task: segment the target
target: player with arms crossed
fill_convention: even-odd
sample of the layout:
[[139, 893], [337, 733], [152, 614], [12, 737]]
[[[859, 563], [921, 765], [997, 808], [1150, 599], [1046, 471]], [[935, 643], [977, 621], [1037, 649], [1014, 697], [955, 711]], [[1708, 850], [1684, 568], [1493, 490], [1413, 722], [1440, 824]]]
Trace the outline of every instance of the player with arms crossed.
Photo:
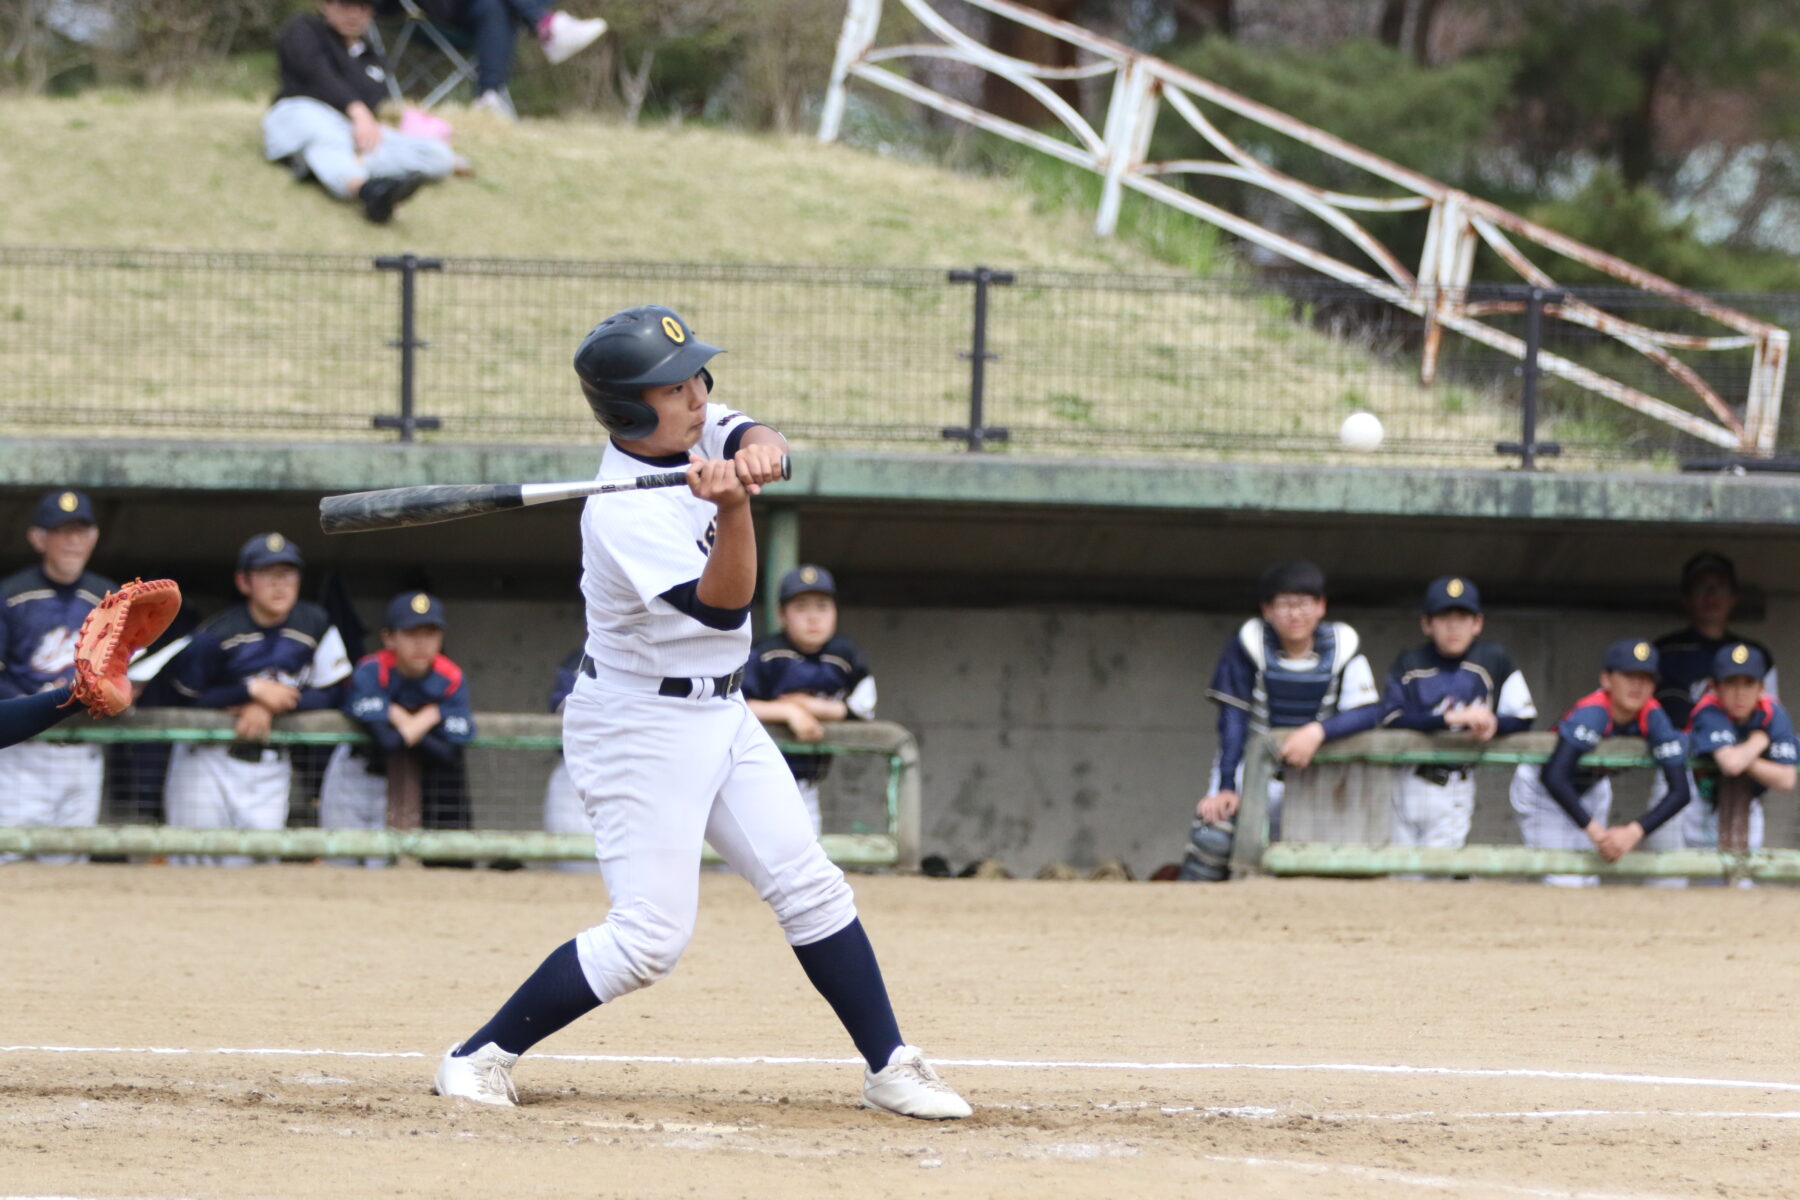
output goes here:
[[668, 976], [689, 941], [697, 917], [701, 844], [708, 841], [772, 908], [809, 979], [838, 1015], [867, 1063], [862, 1100], [869, 1107], [920, 1118], [958, 1118], [972, 1110], [901, 1037], [879, 969], [846, 880], [817, 843], [791, 771], [740, 693], [758, 565], [749, 498], [780, 476], [784, 437], [709, 399], [712, 381], [705, 364], [720, 350], [698, 341], [681, 318], [666, 307], [644, 306], [617, 313], [591, 330], [574, 357], [583, 392], [611, 438], [601, 458], [599, 478], [628, 478], [685, 465], [689, 488], [636, 491], [588, 499], [582, 520], [586, 653], [564, 711], [564, 756], [595, 832], [597, 855], [612, 904], [605, 921], [557, 947], [486, 1024], [446, 1053], [436, 1073], [436, 1092], [495, 1105], [518, 1104], [510, 1073], [522, 1052], [591, 1010]]
[[[1800, 760], [1800, 747], [1788, 711], [1766, 689], [1764, 681], [1771, 669], [1765, 654], [1752, 642], [1720, 647], [1711, 670], [1712, 685], [1692, 710], [1688, 729], [1693, 755], [1700, 761], [1694, 772], [1699, 794], [1683, 813], [1683, 840], [1686, 848], [1724, 848], [1737, 851], [1760, 851], [1764, 842], [1764, 814], [1760, 796], [1768, 789], [1791, 792], [1796, 789], [1796, 765]], [[1720, 800], [1726, 779], [1741, 779], [1746, 802], [1740, 813]]]
[[[1509, 793], [1525, 845], [1545, 849], [1596, 849], [1607, 861], [1616, 861], [1646, 839], [1649, 849], [1680, 848], [1678, 826], [1656, 835], [1690, 801], [1685, 742], [1653, 695], [1659, 663], [1656, 649], [1648, 642], [1628, 638], [1611, 645], [1603, 655], [1599, 689], [1576, 701], [1556, 726], [1557, 742], [1547, 763], [1523, 763], [1516, 769]], [[1631, 823], [1606, 828], [1613, 796], [1608, 771], [1579, 767], [1579, 758], [1610, 736], [1643, 737], [1662, 779], [1651, 795], [1651, 809]], [[1563, 886], [1594, 886], [1598, 876], [1549, 875], [1543, 882]]]

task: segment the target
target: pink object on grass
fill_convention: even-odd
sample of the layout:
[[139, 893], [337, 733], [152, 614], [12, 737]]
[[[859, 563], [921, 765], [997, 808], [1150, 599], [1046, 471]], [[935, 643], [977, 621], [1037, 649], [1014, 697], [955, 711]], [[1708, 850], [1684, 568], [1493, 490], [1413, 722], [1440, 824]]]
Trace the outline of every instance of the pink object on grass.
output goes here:
[[441, 141], [447, 143], [451, 141], [453, 129], [450, 123], [423, 110], [413, 107], [408, 107], [403, 111], [399, 126], [400, 132], [412, 136]]

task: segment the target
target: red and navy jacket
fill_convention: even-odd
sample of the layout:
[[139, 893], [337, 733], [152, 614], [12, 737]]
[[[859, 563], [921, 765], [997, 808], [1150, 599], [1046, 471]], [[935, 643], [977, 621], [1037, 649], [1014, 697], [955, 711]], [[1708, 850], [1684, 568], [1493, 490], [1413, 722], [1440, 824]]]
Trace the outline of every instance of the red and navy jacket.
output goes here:
[[1592, 818], [1580, 799], [1606, 773], [1578, 768], [1579, 759], [1606, 737], [1642, 737], [1668, 785], [1664, 800], [1636, 820], [1648, 835], [1684, 808], [1691, 798], [1686, 765], [1687, 748], [1685, 741], [1657, 700], [1650, 699], [1631, 720], [1622, 724], [1614, 723], [1605, 690], [1595, 690], [1574, 703], [1557, 724], [1558, 740], [1550, 758], [1541, 770], [1541, 781], [1576, 826], [1586, 828]]
[[[1788, 713], [1779, 701], [1765, 693], [1744, 723], [1735, 724], [1723, 708], [1716, 693], [1709, 690], [1693, 708], [1688, 728], [1689, 739], [1695, 756], [1710, 763], [1712, 754], [1723, 747], [1739, 744], [1754, 731], [1763, 730], [1771, 742], [1760, 756], [1777, 763], [1794, 766], [1800, 759], [1800, 744]], [[1767, 791], [1766, 786], [1751, 779], [1756, 797]]]
[[420, 740], [416, 747], [440, 763], [454, 761], [475, 731], [464, 675], [460, 667], [443, 654], [437, 655], [428, 672], [420, 679], [407, 678], [398, 668], [395, 653], [384, 650], [360, 659], [352, 675], [345, 712], [363, 725], [384, 754], [404, 748], [404, 740], [388, 719], [389, 704], [395, 704], [412, 713], [435, 703], [443, 719]]

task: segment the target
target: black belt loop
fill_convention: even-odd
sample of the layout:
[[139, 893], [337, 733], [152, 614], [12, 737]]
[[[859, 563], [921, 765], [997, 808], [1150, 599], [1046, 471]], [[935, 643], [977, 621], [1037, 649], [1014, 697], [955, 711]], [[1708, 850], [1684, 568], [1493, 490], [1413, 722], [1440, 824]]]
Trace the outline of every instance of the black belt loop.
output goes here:
[[579, 670], [591, 679], [597, 679], [597, 675], [596, 666], [593, 659], [584, 653], [581, 658], [579, 665]]

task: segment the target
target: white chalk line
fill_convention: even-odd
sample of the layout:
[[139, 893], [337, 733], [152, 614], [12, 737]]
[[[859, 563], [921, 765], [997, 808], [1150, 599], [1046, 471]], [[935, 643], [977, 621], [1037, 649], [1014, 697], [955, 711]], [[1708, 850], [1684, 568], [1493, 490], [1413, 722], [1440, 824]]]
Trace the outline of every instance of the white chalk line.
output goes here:
[[1271, 1168], [1318, 1176], [1334, 1174], [1385, 1183], [1442, 1191], [1461, 1190], [1483, 1190], [1507, 1195], [1555, 1200], [1677, 1200], [1663, 1194], [1606, 1192], [1578, 1189], [1539, 1187], [1408, 1172], [1386, 1168], [1219, 1155], [1205, 1155], [1207, 1161], [1261, 1168]]
[[[1683, 1076], [1522, 1068], [1465, 1068], [1430, 1066], [1338, 1063], [1265, 1063], [975, 1059], [933, 1058], [933, 1066], [957, 1069], [1067, 1070], [1103, 1071], [1332, 1073], [1470, 1078], [1519, 1079], [1738, 1089], [1800, 1093], [1800, 1083]], [[0, 1053], [115, 1054], [323, 1057], [375, 1059], [435, 1059], [440, 1055], [416, 1051], [369, 1051], [320, 1048], [237, 1048], [3, 1045]], [[794, 1056], [705, 1056], [574, 1054], [532, 1054], [531, 1058], [548, 1061], [638, 1065], [720, 1066], [861, 1066], [861, 1058]]]

